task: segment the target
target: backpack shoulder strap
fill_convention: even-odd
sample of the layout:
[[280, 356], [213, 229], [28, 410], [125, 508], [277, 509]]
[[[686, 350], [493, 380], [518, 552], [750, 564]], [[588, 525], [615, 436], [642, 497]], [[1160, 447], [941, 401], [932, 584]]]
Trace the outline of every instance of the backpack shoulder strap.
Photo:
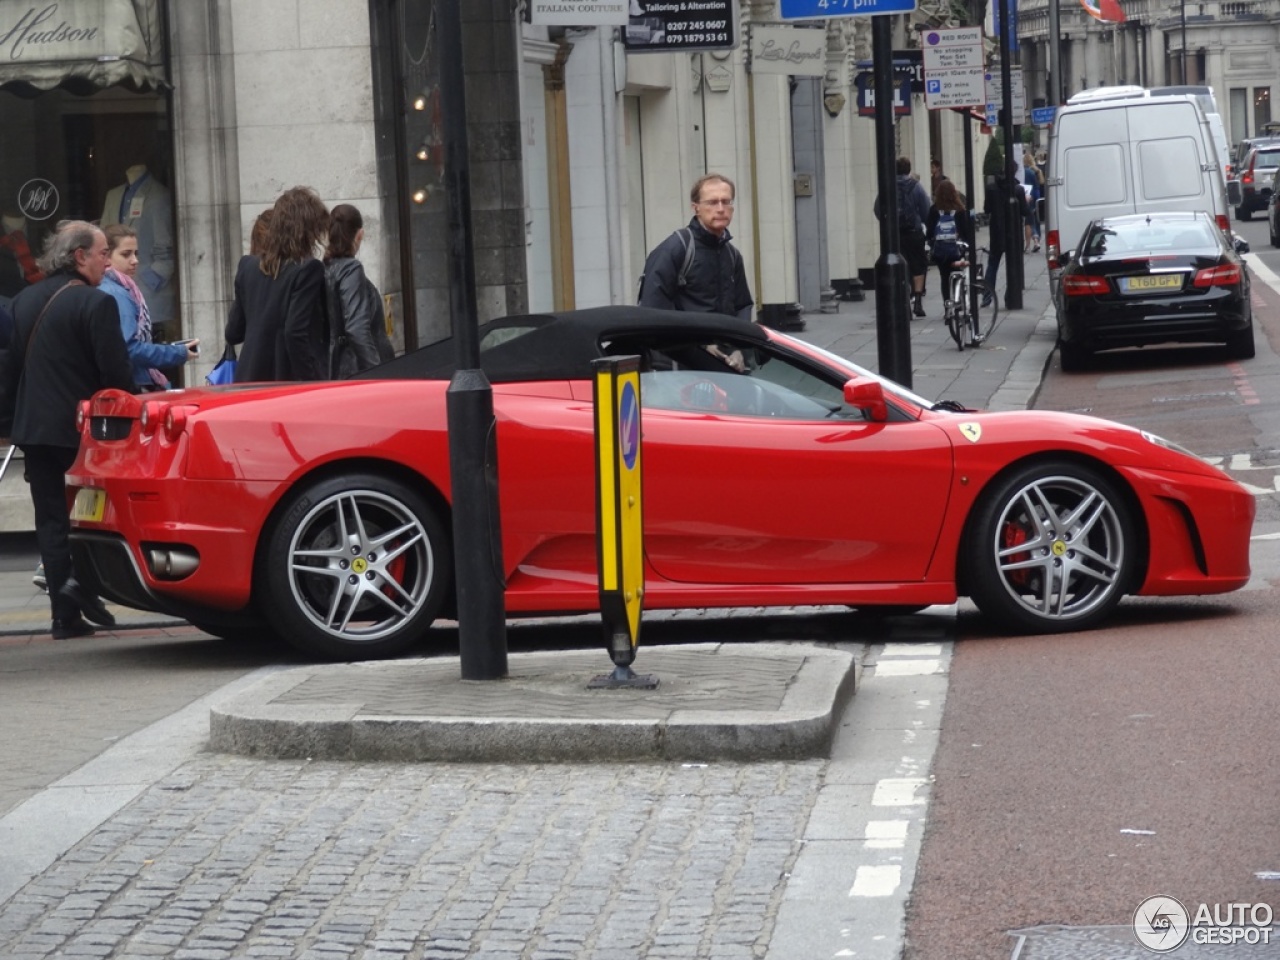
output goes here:
[[678, 286], [682, 288], [687, 285], [687, 276], [693, 262], [695, 250], [694, 240], [691, 228], [685, 227], [677, 231], [681, 239], [684, 251], [682, 265], [678, 274]]

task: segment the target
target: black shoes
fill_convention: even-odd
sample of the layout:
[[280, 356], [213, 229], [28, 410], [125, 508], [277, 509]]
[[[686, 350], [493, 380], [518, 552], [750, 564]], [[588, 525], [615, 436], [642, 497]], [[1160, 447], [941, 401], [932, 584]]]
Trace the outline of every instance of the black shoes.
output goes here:
[[60, 620], [56, 619], [52, 620], [51, 633], [54, 640], [61, 640], [91, 636], [95, 634], [94, 628], [82, 618], [78, 617], [71, 620]]
[[917, 317], [925, 317], [926, 315], [923, 305], [921, 296], [917, 296], [913, 298], [913, 314]]
[[99, 597], [86, 591], [73, 577], [66, 581], [60, 591], [62, 597], [74, 603], [86, 619], [100, 625], [108, 627], [115, 626], [116, 621], [114, 617], [107, 609]]

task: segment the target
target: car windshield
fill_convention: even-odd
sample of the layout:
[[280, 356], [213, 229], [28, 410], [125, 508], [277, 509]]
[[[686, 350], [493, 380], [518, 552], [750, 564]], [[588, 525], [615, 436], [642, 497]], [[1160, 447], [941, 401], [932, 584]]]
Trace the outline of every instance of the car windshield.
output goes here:
[[849, 360], [823, 348], [810, 343], [800, 341], [785, 334], [778, 333], [774, 335], [778, 340], [790, 343], [803, 351], [819, 354], [835, 366], [848, 372], [850, 377], [869, 378], [879, 380], [886, 391], [894, 394], [914, 406], [924, 409], [932, 409], [935, 403], [916, 394], [899, 384], [868, 370]]
[[1258, 152], [1254, 164], [1255, 169], [1260, 168], [1270, 168], [1280, 166], [1280, 149]]
[[1121, 254], [1169, 253], [1219, 249], [1219, 242], [1214, 227], [1206, 220], [1157, 220], [1143, 219], [1131, 221], [1102, 221], [1091, 230], [1086, 240], [1083, 257], [1096, 257]]

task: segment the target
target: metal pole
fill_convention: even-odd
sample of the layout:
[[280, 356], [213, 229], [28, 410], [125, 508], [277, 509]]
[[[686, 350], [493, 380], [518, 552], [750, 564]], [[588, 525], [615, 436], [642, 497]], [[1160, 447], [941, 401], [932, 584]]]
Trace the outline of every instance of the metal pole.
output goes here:
[[[971, 108], [965, 108], [963, 130], [964, 142], [965, 196], [971, 220], [976, 206], [972, 127], [973, 121]], [[978, 280], [977, 267], [978, 257], [976, 228], [974, 228], [973, 245], [968, 257], [970, 316], [978, 317]], [[948, 291], [944, 291], [942, 296], [946, 297]]]
[[1055, 106], [1063, 102], [1061, 78], [1060, 49], [1061, 40], [1060, 35], [1060, 0], [1049, 0], [1048, 5], [1049, 29], [1049, 66], [1048, 105]]
[[912, 377], [909, 326], [909, 271], [900, 251], [893, 119], [895, 78], [894, 74], [890, 15], [872, 15], [877, 173], [880, 204], [880, 240], [881, 254], [875, 265], [877, 339], [879, 371], [882, 375], [908, 388], [912, 387]]
[[1181, 0], [1180, 8], [1181, 28], [1181, 83], [1185, 85], [1189, 83], [1187, 76], [1187, 43], [1186, 4], [1185, 0]]
[[501, 529], [498, 507], [496, 426], [491, 385], [480, 367], [478, 321], [471, 215], [468, 141], [459, 0], [436, 0], [448, 215], [449, 294], [452, 330], [456, 345], [457, 368], [446, 394], [449, 441], [455, 566], [462, 679], [494, 680], [506, 677], [507, 669]]
[[1006, 281], [1005, 305], [1008, 310], [1022, 309], [1023, 304], [1022, 224], [1015, 173], [1015, 130], [1020, 131], [1020, 124], [1016, 128], [1013, 122], [1013, 102], [1011, 52], [1011, 13], [1015, 6], [1014, 0], [1001, 0], [1000, 34], [1001, 70], [1003, 97], [1001, 125], [1005, 141], [1004, 176], [1006, 183], [1006, 217], [1004, 261]]

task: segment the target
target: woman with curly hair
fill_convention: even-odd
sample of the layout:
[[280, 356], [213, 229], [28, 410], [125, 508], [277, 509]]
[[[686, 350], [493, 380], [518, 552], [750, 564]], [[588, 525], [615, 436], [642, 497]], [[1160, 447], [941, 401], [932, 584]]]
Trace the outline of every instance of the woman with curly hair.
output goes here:
[[235, 298], [225, 330], [228, 343], [241, 345], [235, 382], [274, 380], [324, 380], [327, 367], [327, 329], [324, 299], [325, 275], [323, 265], [314, 255], [327, 238], [330, 217], [314, 188], [298, 186], [284, 192], [274, 204], [259, 255], [242, 258], [235, 281]]

